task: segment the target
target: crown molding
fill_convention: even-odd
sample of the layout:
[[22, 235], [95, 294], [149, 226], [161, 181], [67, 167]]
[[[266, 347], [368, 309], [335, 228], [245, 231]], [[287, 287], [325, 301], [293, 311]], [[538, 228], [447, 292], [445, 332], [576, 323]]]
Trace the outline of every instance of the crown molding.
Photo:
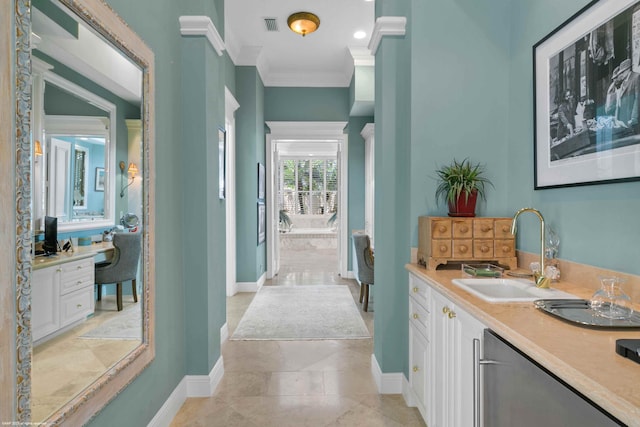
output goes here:
[[266, 123], [270, 130], [270, 133], [282, 138], [288, 136], [294, 137], [311, 136], [317, 138], [321, 136], [324, 137], [335, 137], [344, 134], [344, 129], [349, 122], [292, 122], [267, 121]]
[[371, 38], [368, 47], [372, 55], [375, 55], [383, 37], [386, 36], [404, 36], [406, 33], [406, 17], [396, 16], [383, 16], [377, 18]]
[[222, 56], [223, 52], [225, 49], [225, 45], [223, 40], [212, 21], [208, 16], [180, 16], [179, 19], [181, 36], [205, 36], [211, 45], [216, 51], [219, 56]]
[[361, 136], [365, 139], [374, 135], [375, 127], [374, 123], [367, 123], [363, 128], [361, 131]]

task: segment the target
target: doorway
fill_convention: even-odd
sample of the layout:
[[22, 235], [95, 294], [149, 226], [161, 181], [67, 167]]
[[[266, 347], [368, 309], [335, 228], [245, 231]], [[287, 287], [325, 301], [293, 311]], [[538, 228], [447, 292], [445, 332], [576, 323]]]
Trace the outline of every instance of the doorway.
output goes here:
[[[334, 277], [347, 277], [347, 150], [347, 136], [342, 132], [347, 122], [268, 122], [271, 133], [267, 135], [267, 193], [269, 197], [267, 205], [267, 279], [272, 279], [281, 272], [295, 278], [296, 263], [303, 262], [306, 267], [297, 270], [309, 272], [309, 267], [324, 273], [333, 273]], [[289, 218], [289, 223], [282, 221], [283, 213]]]

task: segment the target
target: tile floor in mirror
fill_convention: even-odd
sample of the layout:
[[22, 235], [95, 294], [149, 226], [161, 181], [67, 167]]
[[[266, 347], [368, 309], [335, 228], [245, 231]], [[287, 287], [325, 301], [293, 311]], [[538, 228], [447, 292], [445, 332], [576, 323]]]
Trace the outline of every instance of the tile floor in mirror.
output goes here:
[[[225, 341], [222, 350], [225, 373], [213, 396], [205, 398], [188, 398], [173, 421], [171, 427], [188, 426], [260, 427], [275, 426], [315, 427], [326, 426], [425, 426], [417, 409], [407, 407], [401, 395], [379, 395], [371, 373], [371, 355], [373, 351], [373, 339], [360, 339], [285, 341]], [[358, 303], [359, 289], [356, 281], [343, 279], [338, 274], [336, 250], [317, 249], [313, 250], [281, 251], [280, 273], [273, 279], [266, 282], [265, 286], [328, 285], [348, 286], [369, 331], [373, 331], [373, 312], [362, 312], [362, 305]], [[227, 322], [231, 336], [255, 294], [251, 293], [239, 293], [227, 299]]]
[[[31, 402], [32, 422], [41, 422], [84, 389], [118, 361], [140, 344], [140, 340], [128, 339], [104, 339], [99, 336], [88, 338], [82, 335], [90, 335], [102, 325], [113, 323], [119, 317], [139, 314], [141, 304], [132, 302], [132, 297], [127, 295], [123, 296], [124, 310], [119, 313], [116, 308], [115, 295], [104, 295], [101, 301], [96, 301], [95, 314], [84, 322], [61, 334], [34, 347], [32, 363], [32, 397]], [[137, 310], [138, 314], [131, 312]]]

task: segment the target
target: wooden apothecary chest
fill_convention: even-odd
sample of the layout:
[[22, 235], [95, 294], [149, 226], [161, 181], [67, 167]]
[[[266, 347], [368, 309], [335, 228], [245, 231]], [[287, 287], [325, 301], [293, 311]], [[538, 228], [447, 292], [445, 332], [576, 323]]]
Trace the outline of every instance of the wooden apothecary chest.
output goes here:
[[474, 217], [438, 217], [424, 216], [419, 218], [418, 263], [430, 269], [434, 269], [438, 266], [450, 262], [494, 262], [512, 269], [517, 268], [517, 260], [515, 250], [515, 237], [511, 232], [512, 218]]

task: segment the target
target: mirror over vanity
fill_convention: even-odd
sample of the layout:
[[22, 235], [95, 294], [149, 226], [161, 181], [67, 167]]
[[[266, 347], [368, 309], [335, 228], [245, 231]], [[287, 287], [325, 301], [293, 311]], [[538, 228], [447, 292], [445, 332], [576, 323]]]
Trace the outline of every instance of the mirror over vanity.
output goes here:
[[[150, 363], [154, 356], [154, 302], [153, 73], [154, 53], [102, 0], [14, 0], [0, 4], [4, 24], [10, 27], [15, 45], [2, 45], [12, 63], [1, 66], [0, 91], [16, 99], [14, 110], [0, 109], [0, 124], [13, 132], [5, 143], [5, 132], [0, 143], [1, 154], [15, 152], [14, 179], [0, 188], [2, 205], [14, 195], [12, 204], [1, 208], [5, 218], [15, 218], [15, 224], [3, 219], [2, 232], [10, 231], [16, 246], [9, 263], [0, 263], [0, 274], [10, 267], [10, 282], [2, 282], [1, 309], [14, 315], [2, 316], [2, 330], [15, 332], [0, 334], [1, 345], [12, 347], [0, 363], [15, 368], [0, 374], [2, 383], [14, 386], [0, 394], [1, 421], [80, 425], [86, 422]], [[122, 279], [122, 287], [113, 285], [97, 286], [101, 262], [114, 264], [132, 250], [125, 245], [136, 247], [133, 272]], [[55, 255], [42, 256], [38, 249], [45, 233], [45, 224], [56, 224], [59, 247]], [[113, 231], [117, 234], [140, 235], [136, 240], [114, 238]]]

